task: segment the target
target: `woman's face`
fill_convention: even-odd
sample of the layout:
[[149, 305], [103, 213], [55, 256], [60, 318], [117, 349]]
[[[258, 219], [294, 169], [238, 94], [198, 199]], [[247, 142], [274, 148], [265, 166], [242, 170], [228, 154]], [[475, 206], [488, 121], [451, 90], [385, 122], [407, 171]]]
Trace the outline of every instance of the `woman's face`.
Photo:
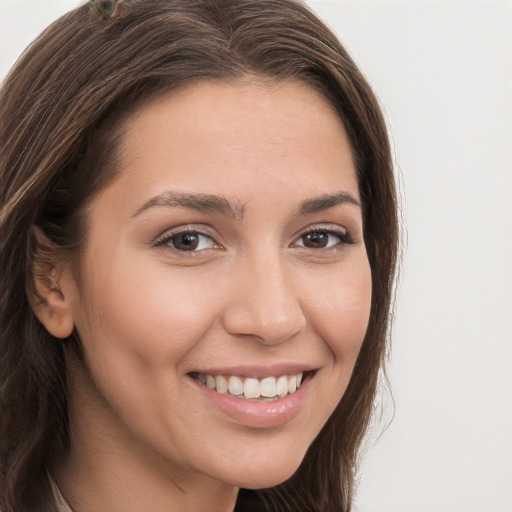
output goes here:
[[344, 127], [329, 103], [309, 87], [293, 82], [273, 84], [243, 81], [231, 83], [203, 82], [153, 101], [131, 117], [121, 146], [121, 175], [95, 197], [90, 206], [88, 238], [80, 260], [80, 280], [71, 281], [73, 320], [83, 344], [85, 369], [81, 378], [71, 375], [71, 418], [77, 446], [99, 441], [137, 470], [158, 468], [180, 480], [205, 478], [233, 486], [252, 488], [273, 486], [291, 476], [344, 393], [367, 328], [371, 295], [370, 269], [363, 239], [363, 222], [354, 164]]

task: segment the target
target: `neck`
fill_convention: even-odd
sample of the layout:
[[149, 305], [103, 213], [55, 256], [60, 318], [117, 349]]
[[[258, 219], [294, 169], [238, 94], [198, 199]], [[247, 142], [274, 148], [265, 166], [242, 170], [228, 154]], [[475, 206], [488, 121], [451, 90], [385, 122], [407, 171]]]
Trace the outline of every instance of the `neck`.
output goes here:
[[[209, 510], [217, 512], [233, 512], [238, 494], [238, 488], [218, 481], [185, 465], [170, 461], [163, 455], [139, 441], [129, 432], [120, 433], [115, 416], [98, 412], [106, 404], [100, 405], [90, 397], [71, 401], [69, 407], [71, 444], [68, 453], [53, 469], [52, 473], [62, 493], [74, 512], [96, 512], [103, 509], [112, 512], [139, 512], [144, 509], [153, 512], [195, 512]], [[85, 391], [86, 386], [81, 386], [81, 397], [93, 390]], [[71, 393], [71, 398], [78, 395]], [[95, 407], [88, 406], [95, 402]]]
[[172, 477], [155, 479], [142, 472], [137, 475], [133, 472], [122, 471], [117, 473], [109, 471], [109, 463], [91, 468], [89, 464], [78, 463], [70, 456], [54, 470], [57, 484], [63, 496], [70, 505], [73, 512], [96, 512], [101, 509], [111, 512], [140, 512], [140, 510], [150, 510], [154, 512], [195, 512], [209, 510], [217, 512], [233, 512], [238, 492], [234, 489], [226, 490], [220, 485], [206, 479], [202, 483], [178, 482]]

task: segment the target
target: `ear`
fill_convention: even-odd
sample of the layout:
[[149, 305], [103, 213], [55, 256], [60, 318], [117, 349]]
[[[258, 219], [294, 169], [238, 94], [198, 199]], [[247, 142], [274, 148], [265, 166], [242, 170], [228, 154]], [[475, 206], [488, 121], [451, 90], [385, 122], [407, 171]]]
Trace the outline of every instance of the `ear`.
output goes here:
[[53, 267], [49, 277], [45, 279], [37, 275], [36, 276], [35, 284], [38, 297], [30, 301], [32, 309], [39, 320], [44, 326], [49, 333], [58, 338], [64, 339], [69, 337], [72, 333], [74, 328], [74, 322], [72, 304], [72, 299], [66, 269]]
[[71, 265], [67, 258], [59, 257], [58, 250], [38, 228], [32, 228], [32, 248], [33, 264], [32, 273], [33, 285], [28, 288], [29, 301], [33, 312], [49, 333], [58, 338], [64, 339], [69, 337], [72, 333], [74, 328], [74, 321], [72, 304], [75, 296], [76, 285], [74, 281]]

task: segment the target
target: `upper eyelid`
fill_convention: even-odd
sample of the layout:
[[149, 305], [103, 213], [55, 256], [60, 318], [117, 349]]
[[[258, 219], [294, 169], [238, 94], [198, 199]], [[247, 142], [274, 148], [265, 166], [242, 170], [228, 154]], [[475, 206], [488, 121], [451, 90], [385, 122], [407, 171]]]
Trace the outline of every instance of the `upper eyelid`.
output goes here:
[[213, 239], [216, 237], [212, 232], [213, 228], [205, 224], [193, 225], [195, 224], [185, 224], [170, 228], [165, 230], [155, 237], [155, 241], [156, 240], [170, 236], [178, 235], [184, 233], [195, 233], [207, 236]]
[[345, 226], [338, 224], [326, 222], [318, 222], [320, 223], [315, 223], [302, 228], [296, 231], [292, 237], [295, 240], [306, 234], [313, 232], [320, 231], [350, 236], [350, 230]]
[[302, 234], [306, 233], [320, 231], [322, 231], [332, 233], [339, 233], [348, 234], [348, 229], [342, 226], [335, 226], [317, 225], [313, 225], [299, 232], [299, 237], [301, 232]]

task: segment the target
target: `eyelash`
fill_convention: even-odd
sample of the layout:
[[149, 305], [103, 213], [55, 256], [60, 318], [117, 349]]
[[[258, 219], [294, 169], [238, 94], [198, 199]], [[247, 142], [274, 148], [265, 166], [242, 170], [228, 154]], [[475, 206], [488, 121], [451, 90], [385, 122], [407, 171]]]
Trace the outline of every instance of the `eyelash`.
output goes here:
[[[319, 250], [334, 250], [340, 247], [337, 246], [355, 245], [355, 240], [350, 236], [348, 232], [344, 230], [340, 230], [329, 228], [313, 227], [308, 229], [302, 233], [298, 240], [300, 240], [307, 236], [307, 235], [316, 233], [330, 236], [334, 236], [338, 238], [340, 242], [331, 247], [319, 248]], [[308, 247], [302, 247], [306, 249]], [[296, 242], [293, 244], [296, 245]]]
[[[318, 227], [312, 227], [303, 232], [292, 245], [292, 247], [298, 247], [303, 249], [322, 250], [326, 251], [339, 249], [344, 246], [349, 245], [356, 245], [355, 241], [346, 231], [342, 230], [330, 229]], [[210, 247], [197, 250], [194, 248], [191, 250], [184, 250], [173, 247], [173, 240], [181, 236], [192, 235], [209, 239], [216, 248], [223, 248], [212, 236], [198, 230], [190, 228], [167, 233], [158, 239], [155, 244], [156, 247], [166, 247], [177, 253], [184, 254], [191, 256], [199, 254], [204, 251], [210, 249]], [[307, 236], [315, 233], [324, 235], [337, 237], [340, 242], [328, 247], [324, 247], [314, 248], [297, 245], [298, 241], [302, 240]]]
[[181, 230], [167, 233], [158, 239], [155, 244], [156, 247], [166, 247], [178, 253], [190, 255], [195, 255], [207, 249], [191, 250], [181, 250], [177, 248], [172, 246], [172, 241], [180, 236], [191, 235], [208, 238], [217, 248], [221, 248], [222, 246], [216, 242], [216, 241], [212, 236], [202, 232], [197, 229], [188, 228]]

